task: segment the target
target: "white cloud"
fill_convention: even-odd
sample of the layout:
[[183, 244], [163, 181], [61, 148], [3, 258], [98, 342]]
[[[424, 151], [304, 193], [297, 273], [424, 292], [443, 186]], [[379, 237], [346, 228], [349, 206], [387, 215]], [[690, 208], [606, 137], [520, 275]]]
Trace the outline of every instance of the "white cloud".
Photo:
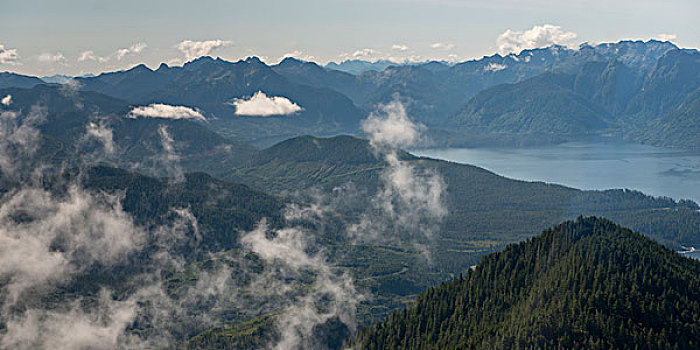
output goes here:
[[40, 134], [36, 127], [46, 121], [47, 113], [46, 109], [36, 106], [32, 106], [27, 114], [20, 119], [20, 113], [14, 112], [0, 112], [0, 172], [6, 177], [13, 178], [25, 177], [27, 172], [35, 168], [34, 161], [34, 156], [38, 148]]
[[292, 289], [293, 278], [302, 275], [306, 278], [313, 277], [315, 281], [292, 299], [286, 300], [279, 298], [278, 304], [286, 306], [284, 312], [276, 319], [277, 327], [281, 334], [275, 344], [266, 348], [283, 350], [290, 349], [305, 349], [326, 348], [317, 346], [314, 331], [317, 326], [322, 325], [331, 319], [336, 318], [353, 331], [356, 325], [355, 316], [357, 305], [363, 298], [355, 289], [353, 280], [348, 274], [335, 274], [323, 253], [323, 249], [314, 255], [308, 254], [309, 246], [313, 245], [312, 234], [298, 227], [287, 227], [275, 230], [275, 234], [270, 238], [268, 227], [264, 219], [256, 229], [243, 235], [240, 240], [243, 246], [265, 260], [268, 271], [260, 282], [267, 286], [274, 286], [274, 288], [263, 288], [262, 293], [274, 290], [278, 293]]
[[[123, 259], [126, 254], [138, 248], [143, 240], [142, 232], [134, 225], [129, 215], [122, 210], [119, 198], [107, 195], [98, 196], [86, 192], [75, 186], [69, 188], [67, 198], [58, 198], [42, 189], [24, 189], [6, 198], [0, 209], [0, 276], [10, 279], [4, 291], [8, 293], [3, 308], [10, 306], [21, 300], [22, 294], [34, 287], [60, 281], [74, 274], [94, 262], [109, 264]], [[10, 218], [21, 213], [32, 216], [30, 223], [16, 223]], [[56, 242], [61, 242], [57, 250]]]
[[658, 34], [651, 38], [653, 39], [661, 41], [673, 41], [678, 38], [676, 34]]
[[194, 119], [207, 120], [198, 110], [183, 106], [175, 106], [155, 103], [147, 106], [139, 106], [132, 109], [128, 115], [131, 118], [136, 118], [140, 117], [151, 118], [176, 119]]
[[86, 136], [94, 138], [97, 140], [103, 145], [105, 153], [109, 155], [113, 154], [115, 147], [113, 139], [113, 133], [112, 129], [103, 124], [98, 124], [91, 122], [86, 126]]
[[40, 62], [47, 63], [61, 63], [66, 61], [66, 60], [65, 56], [61, 53], [59, 52], [55, 54], [47, 53], [43, 53], [37, 57]]
[[452, 43], [448, 42], [438, 42], [430, 45], [430, 47], [434, 49], [443, 50], [447, 51], [452, 49], [456, 46]]
[[456, 62], [460, 62], [462, 59], [459, 55], [453, 54], [448, 54], [446, 58], [445, 59], [446, 61], [456, 63]]
[[176, 48], [185, 54], [186, 58], [189, 60], [208, 55], [215, 49], [228, 46], [232, 44], [232, 41], [218, 40], [197, 41], [185, 40], [176, 45]]
[[12, 103], [12, 96], [8, 94], [8, 95], [0, 99], [0, 103], [3, 105], [8, 106]]
[[365, 48], [364, 49], [356, 50], [356, 51], [352, 53], [352, 57], [355, 58], [367, 58], [375, 54], [375, 52], [373, 49]]
[[395, 44], [391, 46], [392, 53], [383, 52], [378, 50], [367, 48], [359, 49], [352, 52], [339, 54], [338, 56], [342, 61], [349, 60], [361, 60], [369, 62], [387, 61], [398, 64], [420, 62], [425, 60], [424, 58], [418, 55], [407, 55], [410, 49], [407, 45]]
[[51, 310], [29, 309], [20, 317], [12, 317], [7, 322], [7, 335], [1, 340], [3, 348], [46, 350], [99, 349], [114, 349], [123, 347], [120, 341], [126, 329], [136, 316], [137, 306], [135, 300], [119, 301], [112, 300], [106, 291], [100, 295], [97, 310], [87, 312], [76, 303], [66, 312]]
[[554, 44], [561, 45], [570, 46], [574, 45], [578, 36], [576, 33], [564, 31], [561, 27], [549, 24], [535, 26], [528, 30], [522, 31], [516, 31], [508, 29], [497, 38], [497, 45], [499, 53], [503, 54], [514, 53], [518, 53], [526, 49], [531, 49], [549, 46]]
[[158, 131], [160, 138], [160, 144], [164, 151], [164, 154], [158, 155], [156, 160], [160, 160], [163, 165], [162, 167], [166, 172], [168, 176], [176, 182], [180, 183], [185, 181], [184, 172], [180, 164], [181, 156], [175, 151], [175, 142], [172, 136], [168, 131], [166, 125], [160, 125]]
[[147, 44], [143, 43], [137, 43], [127, 48], [119, 49], [116, 54], [118, 60], [121, 60], [126, 56], [130, 54], [138, 53], [142, 52], [146, 47], [147, 49]]
[[50, 309], [37, 309], [36, 306], [46, 304], [33, 302], [47, 293], [51, 296], [54, 284], [65, 282], [96, 264], [107, 266], [124, 262], [127, 256], [142, 247], [146, 237], [144, 231], [134, 223], [130, 215], [123, 210], [120, 196], [99, 192], [88, 192], [74, 184], [67, 186], [66, 193], [60, 195], [39, 187], [29, 174], [37, 174], [31, 164], [40, 140], [40, 135], [36, 127], [46, 119], [45, 111], [32, 106], [32, 111], [20, 120], [17, 114], [10, 112], [0, 113], [0, 168], [5, 175], [17, 180], [21, 187], [4, 195], [0, 200], [0, 279], [4, 281], [0, 293], [0, 322], [6, 326], [0, 340], [0, 349], [53, 349], [62, 350], [83, 348], [100, 349], [124, 348], [115, 343], [134, 317], [135, 303], [114, 301], [109, 294], [103, 294], [94, 313], [77, 301]]
[[110, 61], [113, 57], [120, 61], [129, 55], [136, 54], [140, 53], [149, 46], [145, 43], [136, 43], [127, 48], [118, 49], [117, 51], [108, 56], [98, 56], [91, 50], [82, 51], [77, 60], [78, 62], [93, 61], [103, 63]]
[[362, 60], [371, 62], [375, 62], [381, 60], [388, 59], [388, 57], [382, 53], [373, 49], [367, 48], [359, 49], [352, 52], [348, 52], [337, 55], [343, 60]]
[[19, 59], [19, 56], [17, 52], [17, 49], [13, 49], [5, 48], [4, 45], [0, 44], [0, 64], [14, 64], [18, 63]]
[[[418, 248], [425, 239], [432, 239], [437, 223], [448, 213], [444, 201], [446, 185], [440, 174], [427, 169], [419, 170], [411, 162], [401, 159], [397, 148], [415, 145], [421, 141], [421, 132], [425, 127], [414, 123], [410, 120], [402, 103], [397, 99], [388, 104], [380, 106], [378, 111], [371, 114], [362, 124], [363, 131], [368, 135], [375, 154], [382, 156], [388, 165], [381, 173], [383, 187], [372, 200], [372, 204], [391, 219], [390, 226], [399, 226], [403, 235], [412, 235]], [[386, 220], [381, 217], [374, 217], [370, 214], [364, 214], [361, 221], [350, 229], [357, 237], [365, 239], [382, 231], [381, 224]]]
[[96, 61], [102, 63], [109, 61], [109, 57], [106, 57], [96, 56], [93, 51], [88, 50], [81, 53], [77, 60], [78, 62], [89, 61]]
[[493, 62], [484, 67], [484, 71], [488, 71], [495, 72], [506, 69], [507, 67], [507, 65], [495, 63]]
[[235, 115], [258, 116], [265, 117], [275, 115], [287, 115], [299, 112], [303, 110], [303, 108], [288, 99], [284, 97], [275, 96], [269, 97], [261, 91], [257, 91], [250, 99], [238, 98], [234, 99], [231, 104], [236, 107]]
[[[300, 50], [294, 50], [294, 51], [286, 53], [280, 57], [279, 61], [281, 61], [285, 59], [290, 57], [309, 62], [313, 61], [317, 58], [316, 57], [311, 55], [306, 55]], [[261, 58], [261, 60], [265, 61], [265, 60]]]
[[[170, 208], [178, 215], [171, 223], [157, 226], [150, 230], [137, 225], [121, 205], [123, 192], [111, 193], [87, 191], [74, 182], [60, 184], [67, 189], [58, 193], [45, 189], [39, 171], [45, 170], [39, 159], [32, 162], [41, 139], [37, 126], [47, 119], [45, 110], [34, 106], [29, 113], [21, 117], [19, 112], [0, 112], [0, 169], [5, 177], [14, 174], [6, 165], [19, 168], [23, 175], [10, 177], [19, 186], [0, 197], [0, 304], [0, 323], [4, 326], [0, 336], [0, 349], [34, 350], [111, 349], [143, 349], [172, 347], [176, 342], [174, 332], [184, 328], [196, 334], [220, 324], [221, 311], [240, 307], [238, 293], [240, 287], [231, 277], [236, 274], [227, 266], [201, 271], [195, 267], [196, 283], [182, 286], [183, 292], [176, 296], [165, 291], [161, 271], [183, 271], [184, 257], [178, 253], [185, 244], [197, 244], [200, 230], [195, 216], [186, 208]], [[83, 297], [76, 293], [61, 293], [57, 286], [73, 286], [72, 281], [94, 265], [109, 268], [130, 262], [129, 256], [145, 247], [146, 242], [157, 250], [148, 259], [139, 261], [144, 273], [126, 275], [125, 286], [136, 286], [136, 290], [113, 293], [100, 280], [88, 285], [102, 288], [98, 298], [93, 298], [91, 290]], [[163, 125], [159, 131], [165, 152], [174, 152], [173, 140]], [[148, 332], [135, 334], [128, 328], [140, 320], [148, 320]], [[104, 125], [96, 124], [88, 127], [88, 132], [110, 139]], [[326, 293], [333, 285], [320, 280], [313, 296]], [[226, 254], [213, 260], [239, 261], [237, 257]], [[353, 316], [354, 304], [350, 304], [341, 315]], [[346, 295], [338, 294], [337, 303], [348, 303]], [[310, 314], [325, 317], [325, 311]], [[289, 315], [298, 315], [293, 308]]]
[[362, 124], [362, 130], [370, 136], [370, 142], [376, 146], [386, 145], [390, 147], [404, 147], [412, 145], [419, 140], [420, 134], [422, 126], [414, 124], [408, 117], [406, 111], [403, 105], [399, 101], [394, 101], [386, 105], [381, 106], [381, 113], [372, 113]]

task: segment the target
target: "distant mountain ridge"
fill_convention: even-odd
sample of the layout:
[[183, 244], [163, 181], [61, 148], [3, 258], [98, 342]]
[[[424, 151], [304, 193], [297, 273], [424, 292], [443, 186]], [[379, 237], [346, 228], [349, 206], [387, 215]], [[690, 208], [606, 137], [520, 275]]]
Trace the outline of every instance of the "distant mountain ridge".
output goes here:
[[[600, 135], [607, 133], [628, 139], [663, 146], [700, 148], [700, 135], [681, 131], [700, 121], [700, 116], [693, 106], [700, 90], [700, 52], [684, 50], [669, 50], [659, 58], [653, 66], [635, 69], [616, 58], [609, 61], [587, 62], [576, 70], [566, 69], [545, 73], [536, 77], [516, 83], [496, 86], [479, 92], [466, 106], [452, 117], [451, 124], [455, 127], [462, 127], [473, 133], [483, 131], [494, 133], [534, 133], [568, 135], [572, 137], [581, 130]], [[595, 120], [607, 120], [608, 127], [592, 127], [586, 123], [602, 124]], [[675, 130], [684, 137], [673, 137], [669, 130]], [[546, 95], [551, 90], [559, 91], [558, 95]], [[578, 95], [575, 104], [571, 98]]]
[[[254, 142], [271, 138], [275, 142], [291, 136], [306, 133], [328, 134], [346, 132], [356, 132], [359, 128], [359, 122], [366, 114], [355, 106], [349, 98], [331, 89], [300, 84], [280, 75], [256, 57], [234, 62], [202, 57], [185, 64], [181, 67], [170, 67], [164, 64], [154, 71], [142, 64], [125, 71], [106, 73], [90, 78], [77, 78], [82, 90], [99, 92], [126, 100], [134, 104], [161, 103], [196, 107], [206, 112], [212, 128], [223, 135], [237, 140]], [[259, 90], [271, 97], [285, 97], [303, 109], [294, 115], [263, 117], [248, 117], [235, 115], [236, 109], [231, 104], [232, 100], [249, 98]]]
[[[634, 94], [662, 57], [668, 52], [693, 54], [696, 50], [681, 49], [669, 42], [651, 40], [646, 42], [638, 41], [625, 41], [595, 45], [583, 44], [577, 50], [556, 45], [545, 48], [531, 49], [504, 56], [497, 54], [448, 66], [433, 67], [429, 64], [421, 65], [397, 65], [388, 67], [382, 71], [368, 71], [358, 75], [338, 79], [337, 72], [318, 69], [314, 70], [314, 79], [305, 83], [332, 88], [352, 98], [355, 104], [370, 111], [379, 103], [387, 103], [398, 95], [408, 106], [409, 115], [430, 127], [437, 128], [444, 127], [447, 120], [459, 112], [477, 93], [501, 84], [514, 84], [547, 72], [580, 76], [581, 84], [586, 80], [584, 67], [617, 62], [618, 72], [627, 71], [625, 76], [607, 76], [608, 85], [604, 88], [618, 90], [619, 99], [628, 99], [632, 96], [621, 96], [625, 93]], [[303, 64], [291, 61], [274, 68], [280, 73], [292, 79], [299, 79], [300, 69], [291, 69], [292, 63]], [[606, 112], [617, 113], [617, 108]], [[610, 68], [606, 74], [614, 72]], [[459, 133], [454, 137], [459, 141]], [[602, 73], [593, 71], [593, 75]], [[307, 66], [314, 63], [303, 63]], [[312, 70], [308, 67], [303, 71]]]
[[[378, 68], [352, 74], [290, 57], [275, 65], [268, 65], [254, 57], [234, 62], [202, 57], [175, 68], [162, 63], [156, 70], [140, 65], [127, 70], [74, 79], [87, 91], [94, 91], [125, 100], [132, 104], [164, 103], [198, 108], [208, 115], [210, 128], [225, 137], [266, 147], [284, 139], [301, 135], [330, 136], [340, 134], [359, 134], [359, 122], [378, 106], [398, 98], [405, 104], [412, 119], [428, 126], [436, 142], [443, 145], [501, 144], [506, 139], [519, 144], [537, 140], [541, 142], [559, 142], [575, 139], [585, 130], [585, 136], [625, 138], [657, 145], [700, 148], [700, 138], [690, 134], [684, 139], [672, 139], [667, 132], [658, 132], [660, 123], [670, 123], [664, 130], [680, 129], [700, 119], [692, 107], [694, 93], [700, 86], [698, 50], [680, 48], [669, 42], [651, 41], [624, 41], [594, 45], [584, 44], [576, 49], [555, 45], [503, 56], [498, 54], [451, 65], [441, 62], [390, 65], [380, 61]], [[293, 115], [259, 118], [237, 115], [232, 100], [249, 98], [258, 91], [287, 99], [304, 109]], [[0, 76], [0, 86], [30, 87], [42, 82], [36, 78], [5, 74]], [[555, 75], [560, 81], [555, 84], [532, 84], [547, 78], [530, 79], [545, 74]], [[508, 99], [499, 93], [510, 90]], [[498, 85], [513, 84], [510, 88]]]
[[419, 62], [407, 61], [401, 62], [397, 62], [389, 60], [380, 60], [372, 61], [357, 59], [351, 59], [339, 62], [330, 62], [323, 66], [324, 68], [349, 73], [354, 75], [358, 75], [370, 71], [380, 72], [385, 70], [390, 67], [401, 66], [422, 66], [434, 70], [440, 70], [448, 68], [453, 65], [453, 63], [445, 61], [428, 60]]
[[330, 62], [324, 66], [325, 68], [350, 73], [356, 75], [364, 73], [368, 71], [382, 71], [389, 67], [394, 66], [401, 65], [401, 64], [386, 60], [371, 61], [359, 60], [346, 60], [338, 63], [334, 62]]
[[14, 87], [25, 88], [29, 88], [40, 84], [44, 84], [45, 82], [39, 78], [35, 77], [17, 74], [9, 72], [0, 72], [0, 89], [5, 88]]

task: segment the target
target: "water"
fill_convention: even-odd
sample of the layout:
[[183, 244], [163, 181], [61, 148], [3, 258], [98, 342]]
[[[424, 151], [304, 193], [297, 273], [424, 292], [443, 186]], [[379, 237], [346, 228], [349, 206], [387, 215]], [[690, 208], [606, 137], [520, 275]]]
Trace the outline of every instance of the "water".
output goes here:
[[684, 256], [698, 260], [700, 260], [700, 250], [695, 249], [695, 250], [691, 251], [687, 251], [679, 252]]
[[411, 150], [413, 154], [479, 166], [510, 178], [532, 181], [541, 181], [560, 184], [581, 189], [600, 189], [624, 188], [638, 190], [650, 195], [670, 197], [676, 199], [690, 199], [700, 203], [700, 151], [694, 151], [662, 148], [630, 143], [568, 143], [562, 145], [525, 148], [504, 148], [500, 149], [488, 148], [473, 149], [459, 148]]

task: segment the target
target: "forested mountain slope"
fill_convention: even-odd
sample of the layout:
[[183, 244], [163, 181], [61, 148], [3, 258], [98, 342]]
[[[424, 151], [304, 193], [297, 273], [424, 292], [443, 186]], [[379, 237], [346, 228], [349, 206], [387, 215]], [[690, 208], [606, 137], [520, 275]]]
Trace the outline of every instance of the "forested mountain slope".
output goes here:
[[509, 246], [504, 251], [485, 256], [477, 266], [454, 280], [424, 292], [408, 309], [395, 313], [385, 321], [363, 330], [357, 340], [357, 347], [364, 349], [549, 349], [565, 348], [608, 349], [691, 349], [700, 346], [700, 263], [681, 256], [640, 235], [604, 219], [589, 217], [561, 224], [525, 242]]
[[1, 110], [18, 114], [14, 124], [19, 125], [26, 124], [35, 128], [41, 133], [42, 139], [37, 157], [43, 161], [56, 164], [64, 163], [78, 165], [88, 161], [97, 161], [164, 176], [175, 176], [180, 166], [186, 171], [206, 171], [212, 173], [220, 173], [234, 166], [254, 153], [255, 149], [244, 143], [227, 139], [210, 130], [205, 121], [189, 119], [183, 119], [132, 117], [129, 112], [135, 107], [126, 101], [95, 92], [81, 91], [55, 85], [39, 85], [29, 89], [12, 88], [0, 90], [0, 95], [11, 95], [13, 102]]
[[[698, 97], [697, 92], [700, 87], [700, 54], [696, 51], [670, 50], [662, 56], [648, 69], [640, 70], [624, 64], [616, 58], [609, 61], [590, 61], [574, 69], [554, 70], [517, 83], [500, 85], [483, 90], [474, 96], [461, 110], [451, 117], [449, 124], [467, 134], [488, 134], [495, 138], [501, 138], [504, 134], [561, 136], [572, 140], [583, 134], [622, 138], [662, 146], [700, 148], [700, 139], [696, 135], [680, 131], [697, 122], [700, 115], [692, 108]], [[681, 133], [672, 134], [670, 129]]]
[[[493, 240], [505, 244], [523, 239], [538, 231], [567, 219], [572, 219], [580, 215], [603, 215], [672, 246], [700, 244], [700, 217], [697, 213], [697, 204], [689, 201], [676, 202], [667, 198], [653, 198], [639, 192], [626, 190], [583, 191], [558, 185], [509, 179], [478, 167], [413, 156], [408, 153], [399, 153], [399, 157], [415, 168], [417, 174], [425, 171], [439, 173], [446, 183], [445, 197], [448, 215], [443, 220], [439, 235], [444, 241], [446, 251], [440, 254], [455, 263], [470, 255], [451, 251], [463, 251], [452, 245], [460, 241], [479, 240]], [[367, 196], [373, 195], [382, 185], [382, 173], [388, 169], [387, 163], [373, 151], [368, 141], [346, 136], [330, 138], [301, 137], [289, 140], [259, 152], [228, 176], [233, 180], [247, 184], [254, 188], [271, 193], [288, 193], [318, 187], [327, 191], [350, 184]]]

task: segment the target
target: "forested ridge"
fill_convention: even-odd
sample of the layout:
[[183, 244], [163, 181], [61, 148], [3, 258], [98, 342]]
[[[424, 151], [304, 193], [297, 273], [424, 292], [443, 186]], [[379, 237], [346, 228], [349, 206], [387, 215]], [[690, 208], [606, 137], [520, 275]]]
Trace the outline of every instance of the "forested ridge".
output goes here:
[[525, 242], [510, 245], [503, 251], [485, 256], [477, 266], [454, 280], [426, 290], [409, 308], [394, 313], [385, 321], [363, 330], [356, 339], [357, 348], [376, 349], [697, 349], [700, 344], [700, 263], [681, 256], [649, 239], [604, 219], [588, 217], [562, 223]]
[[[497, 54], [463, 62], [348, 62], [323, 66], [291, 57], [271, 65], [254, 56], [234, 62], [197, 53], [180, 66], [138, 64], [129, 69], [79, 77], [57, 76], [40, 78], [0, 71], [0, 349], [315, 349], [700, 349], [700, 264], [673, 251], [700, 246], [700, 204], [687, 199], [649, 196], [633, 189], [581, 190], [553, 183], [510, 179], [480, 167], [412, 155], [419, 148], [546, 145], [572, 141], [634, 141], [658, 146], [700, 149], [700, 51], [652, 40], [521, 49], [519, 54]], [[79, 58], [112, 70], [125, 53], [146, 49], [145, 42], [103, 57], [86, 50]], [[692, 179], [697, 167], [676, 166], [667, 173]]]

